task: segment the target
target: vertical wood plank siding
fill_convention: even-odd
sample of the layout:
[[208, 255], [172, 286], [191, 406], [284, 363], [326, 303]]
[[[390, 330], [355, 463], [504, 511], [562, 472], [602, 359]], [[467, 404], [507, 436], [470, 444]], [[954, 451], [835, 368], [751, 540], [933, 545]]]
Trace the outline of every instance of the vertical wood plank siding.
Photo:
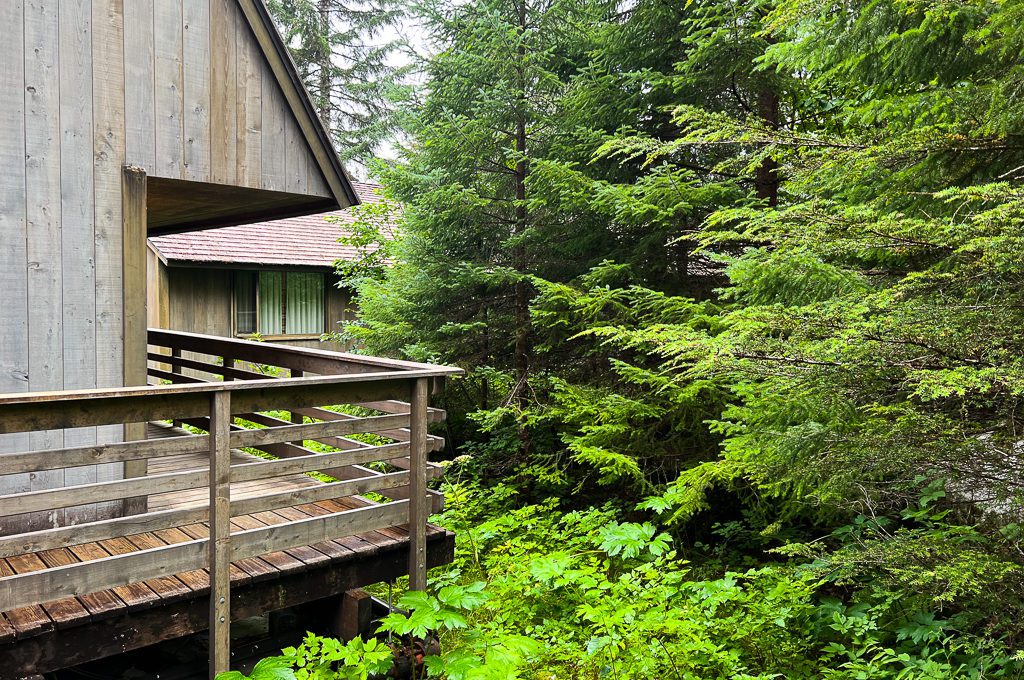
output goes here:
[[[59, 28], [58, 47], [61, 139], [60, 164], [62, 269], [70, 275], [63, 277], [63, 349], [64, 363], [63, 386], [67, 389], [95, 387], [96, 381], [96, 334], [94, 190], [93, 163], [92, 56], [92, 0], [62, 0], [59, 6]], [[97, 471], [94, 465], [65, 470], [63, 482], [68, 485], [86, 484], [97, 481]], [[98, 442], [95, 427], [64, 431], [64, 443], [68, 446], [82, 446]], [[65, 510], [65, 520], [70, 523], [97, 520], [97, 507], [87, 506]]]
[[236, 74], [235, 25], [234, 0], [211, 0], [210, 20], [212, 69], [211, 74], [211, 133], [212, 139], [211, 160], [212, 182], [234, 185], [236, 172], [236, 124]]
[[[63, 334], [63, 268], [61, 260], [61, 176], [59, 100], [60, 96], [57, 5], [49, 0], [28, 0], [25, 7], [25, 110], [27, 247], [28, 318], [29, 326], [29, 391], [59, 390], [64, 387]], [[63, 446], [63, 431], [34, 432], [30, 437], [30, 446], [38, 450]], [[63, 485], [64, 470], [53, 470], [34, 475], [30, 483], [31, 489], [43, 489]], [[63, 510], [54, 510], [48, 517], [36, 516], [29, 523], [40, 527], [63, 520]]]
[[210, 106], [210, 7], [209, 0], [184, 0], [183, 11], [183, 58], [185, 115], [184, 122], [184, 179], [205, 182], [210, 181]]
[[155, 141], [156, 174], [168, 177], [183, 177], [184, 137], [183, 122], [184, 114], [183, 85], [183, 9], [182, 0], [162, 0], [154, 4], [154, 24], [156, 28], [154, 33], [156, 134]]
[[[293, 190], [324, 197], [331, 196], [312, 152], [295, 133], [299, 126], [239, 3], [253, 0], [0, 0], [0, 23], [7, 31], [0, 45], [0, 257], [0, 393], [125, 385], [124, 347], [122, 166], [144, 167], [150, 176], [236, 184], [259, 189]], [[36, 476], [0, 474], [0, 494], [120, 478], [122, 464], [48, 471]], [[121, 427], [0, 436], [0, 453], [113, 441], [122, 438]], [[76, 522], [93, 518], [95, 507], [35, 518], [36, 526], [63, 519]]]
[[[96, 311], [96, 387], [124, 386], [123, 360], [122, 257], [122, 166], [125, 156], [124, 85], [124, 0], [93, 0], [93, 77], [94, 155], [95, 245], [96, 269], [95, 291]], [[123, 464], [115, 463], [97, 467], [97, 481], [108, 481], [121, 478]], [[98, 440], [104, 442], [120, 441], [122, 431], [121, 426], [98, 427]]]
[[[128, 16], [125, 55], [141, 61], [126, 71], [126, 94], [129, 105], [129, 139], [127, 162], [146, 168], [150, 176], [203, 181], [329, 197], [330, 191], [264, 56], [236, 0], [172, 0], [156, 3], [140, 0], [124, 0]], [[149, 98], [156, 116], [136, 116], [130, 106]], [[135, 30], [135, 21], [143, 22], [140, 30]], [[147, 28], [150, 19], [154, 30]]]
[[156, 167], [155, 55], [154, 4], [153, 0], [124, 0], [124, 83], [127, 160], [129, 164], [143, 168], [150, 174], [155, 174], [165, 169]]
[[[0, 285], [5, 295], [5, 304], [0, 305], [0, 392], [17, 392], [29, 390], [29, 349], [26, 230], [25, 121], [24, 0], [10, 0], [0, 4], [0, 24], [9, 28], [9, 34], [0, 43], [0, 62], [6, 66], [0, 70], [0, 120], [6, 121], [7, 129], [0, 137], [0, 159], [5, 171], [0, 173], [0, 265]], [[30, 490], [30, 475], [0, 475], [0, 493], [16, 493]], [[0, 451], [19, 451], [28, 448], [28, 434], [0, 435]], [[0, 533], [8, 531], [8, 527], [0, 519]]]
[[263, 188], [274, 191], [285, 191], [287, 187], [286, 155], [287, 145], [285, 130], [287, 120], [283, 95], [279, 90], [269, 69], [264, 69], [262, 75], [262, 109], [261, 114], [263, 123], [262, 148], [262, 176]]

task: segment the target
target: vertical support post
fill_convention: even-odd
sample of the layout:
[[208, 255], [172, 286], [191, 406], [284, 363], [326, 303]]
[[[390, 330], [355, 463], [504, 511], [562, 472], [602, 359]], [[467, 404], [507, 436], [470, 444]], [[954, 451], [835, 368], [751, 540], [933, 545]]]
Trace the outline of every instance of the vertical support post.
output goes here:
[[[147, 176], [144, 169], [127, 166], [123, 168], [122, 189], [122, 214], [123, 246], [122, 256], [123, 290], [123, 369], [125, 386], [145, 385], [147, 381], [147, 302], [146, 298], [147, 282], [146, 262], [147, 240]], [[147, 459], [124, 462], [124, 478], [145, 477], [148, 469]], [[123, 503], [123, 513], [127, 515], [147, 512], [148, 496], [126, 499]], [[146, 423], [127, 423], [124, 427], [124, 437], [126, 441], [146, 439]]]
[[410, 404], [410, 441], [409, 546], [409, 573], [411, 590], [425, 590], [427, 579], [426, 550], [426, 530], [429, 513], [429, 500], [427, 496], [426, 474], [427, 456], [427, 417], [429, 380], [425, 378], [417, 378], [412, 385]]
[[233, 369], [235, 366], [235, 359], [225, 356], [222, 357], [223, 365], [226, 370], [222, 375], [223, 381], [229, 381], [233, 380], [233, 376], [229, 375], [227, 369]]
[[[171, 347], [171, 358], [182, 358], [182, 350], [178, 347]], [[174, 362], [171, 366], [171, 373], [178, 375], [182, 374], [182, 367]]]
[[[177, 375], [182, 375], [182, 367], [176, 363], [171, 363], [170, 373]], [[178, 347], [172, 347], [170, 351], [172, 358], [182, 358], [182, 350]], [[184, 424], [180, 420], [174, 419], [171, 424], [176, 427], [180, 427]]]
[[[302, 415], [294, 412], [290, 412], [290, 421], [294, 424], [303, 424], [304, 420]], [[291, 368], [289, 372], [290, 377], [294, 378], [303, 377], [303, 371], [299, 369]], [[300, 440], [296, 441], [292, 441], [291, 443], [298, 446], [304, 446], [304, 440]]]
[[230, 552], [230, 458], [229, 438], [231, 419], [230, 391], [220, 391], [212, 393], [211, 404], [210, 449], [209, 555], [210, 588], [210, 663], [209, 667], [211, 680], [219, 673], [229, 671], [230, 653], [230, 582], [229, 578]]

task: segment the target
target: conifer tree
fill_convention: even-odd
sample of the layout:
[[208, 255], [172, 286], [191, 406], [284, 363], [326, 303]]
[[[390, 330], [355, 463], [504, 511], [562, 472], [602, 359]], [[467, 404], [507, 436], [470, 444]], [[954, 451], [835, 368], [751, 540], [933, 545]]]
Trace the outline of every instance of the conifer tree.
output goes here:
[[[361, 291], [363, 322], [352, 330], [373, 350], [399, 352], [512, 372], [512, 385], [497, 396], [525, 401], [536, 368], [529, 305], [534, 293], [531, 277], [565, 279], [596, 263], [593, 242], [607, 236], [594, 226], [591, 212], [561, 212], [553, 199], [563, 187], [547, 185], [542, 169], [572, 139], [573, 131], [564, 126], [570, 77], [583, 61], [590, 36], [583, 28], [598, 19], [603, 9], [600, 2], [496, 0], [466, 4], [439, 0], [420, 7], [439, 43], [429, 66], [428, 96], [411, 130], [414, 142], [403, 164], [385, 174], [385, 181], [405, 206], [406, 247], [399, 264], [383, 284], [368, 281]], [[488, 394], [480, 394], [480, 404], [493, 405]]]
[[394, 140], [402, 107], [408, 94], [407, 77], [415, 66], [401, 32], [403, 21], [408, 14], [401, 0], [269, 0], [268, 6], [280, 27], [301, 75], [322, 120], [334, 136], [335, 145], [343, 159], [366, 165], [372, 163], [375, 153]]

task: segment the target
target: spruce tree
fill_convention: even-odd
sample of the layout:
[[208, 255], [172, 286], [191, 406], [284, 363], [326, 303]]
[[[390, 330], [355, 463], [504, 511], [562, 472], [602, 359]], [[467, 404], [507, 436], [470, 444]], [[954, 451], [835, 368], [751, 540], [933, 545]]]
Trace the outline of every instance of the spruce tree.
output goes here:
[[323, 122], [333, 134], [336, 147], [343, 160], [350, 160], [367, 167], [373, 164], [375, 154], [395, 141], [400, 116], [408, 94], [407, 78], [416, 64], [400, 31], [407, 14], [402, 0], [269, 0], [268, 6], [280, 27], [293, 58]]
[[491, 381], [481, 383], [480, 405], [493, 406], [492, 397], [522, 402], [528, 397], [530, 376], [537, 371], [529, 306], [534, 293], [532, 277], [563, 279], [582, 272], [595, 263], [593, 242], [607, 235], [591, 228], [589, 212], [560, 212], [554, 199], [562, 187], [548, 185], [542, 169], [574, 134], [563, 125], [570, 78], [583, 61], [590, 36], [584, 28], [600, 17], [602, 3], [561, 0], [536, 4], [527, 0], [492, 0], [470, 4], [435, 1], [419, 7], [439, 45], [429, 65], [429, 93], [411, 129], [413, 143], [403, 163], [385, 174], [385, 182], [405, 206], [405, 246], [400, 263], [382, 284], [367, 281], [360, 292], [364, 320], [352, 330], [373, 351], [399, 352], [510, 372], [512, 384], [490, 395]]

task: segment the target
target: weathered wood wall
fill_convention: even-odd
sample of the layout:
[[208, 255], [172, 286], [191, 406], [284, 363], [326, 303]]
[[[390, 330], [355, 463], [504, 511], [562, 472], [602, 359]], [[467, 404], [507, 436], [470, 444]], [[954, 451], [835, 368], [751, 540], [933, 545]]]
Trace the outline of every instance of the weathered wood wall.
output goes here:
[[[122, 168], [127, 164], [141, 166], [151, 175], [329, 197], [328, 187], [236, 0], [1, 0], [0, 18], [5, 34], [0, 43], [0, 292], [0, 393], [119, 386], [125, 383], [122, 206]], [[0, 475], [0, 494], [115, 478], [121, 474], [119, 466], [48, 471], [37, 475]], [[77, 445], [120, 438], [119, 426], [0, 437], [0, 452]], [[35, 519], [44, 523], [87, 520], [95, 512], [89, 508]]]
[[[148, 273], [150, 290], [166, 290], [166, 297], [159, 303], [163, 306], [156, 310], [150, 309], [149, 318], [152, 326], [172, 330], [227, 337], [233, 337], [233, 270], [229, 269], [167, 266], [150, 250]], [[325, 309], [328, 330], [336, 330], [340, 321], [354, 318], [354, 312], [349, 294], [333, 285], [334, 281], [329, 277], [326, 293]], [[341, 343], [325, 342], [318, 339], [273, 336], [274, 343], [336, 351], [347, 351], [347, 347]]]
[[[122, 125], [118, 122], [123, 113], [123, 28], [121, 7], [113, 0], [7, 0], [0, 4], [0, 22], [6, 34], [0, 46], [0, 284], [5, 299], [0, 308], [0, 393], [123, 385], [121, 253], [121, 167], [124, 162]], [[120, 476], [120, 465], [48, 471], [40, 474], [0, 477], [0, 492], [7, 493], [112, 479]], [[82, 429], [0, 437], [0, 451], [82, 445], [121, 435], [120, 428]], [[96, 518], [97, 507], [35, 515], [26, 522], [34, 527]]]
[[330, 192], [302, 134], [236, 0], [123, 0], [125, 31], [124, 37], [127, 158], [153, 176], [330, 197]]

